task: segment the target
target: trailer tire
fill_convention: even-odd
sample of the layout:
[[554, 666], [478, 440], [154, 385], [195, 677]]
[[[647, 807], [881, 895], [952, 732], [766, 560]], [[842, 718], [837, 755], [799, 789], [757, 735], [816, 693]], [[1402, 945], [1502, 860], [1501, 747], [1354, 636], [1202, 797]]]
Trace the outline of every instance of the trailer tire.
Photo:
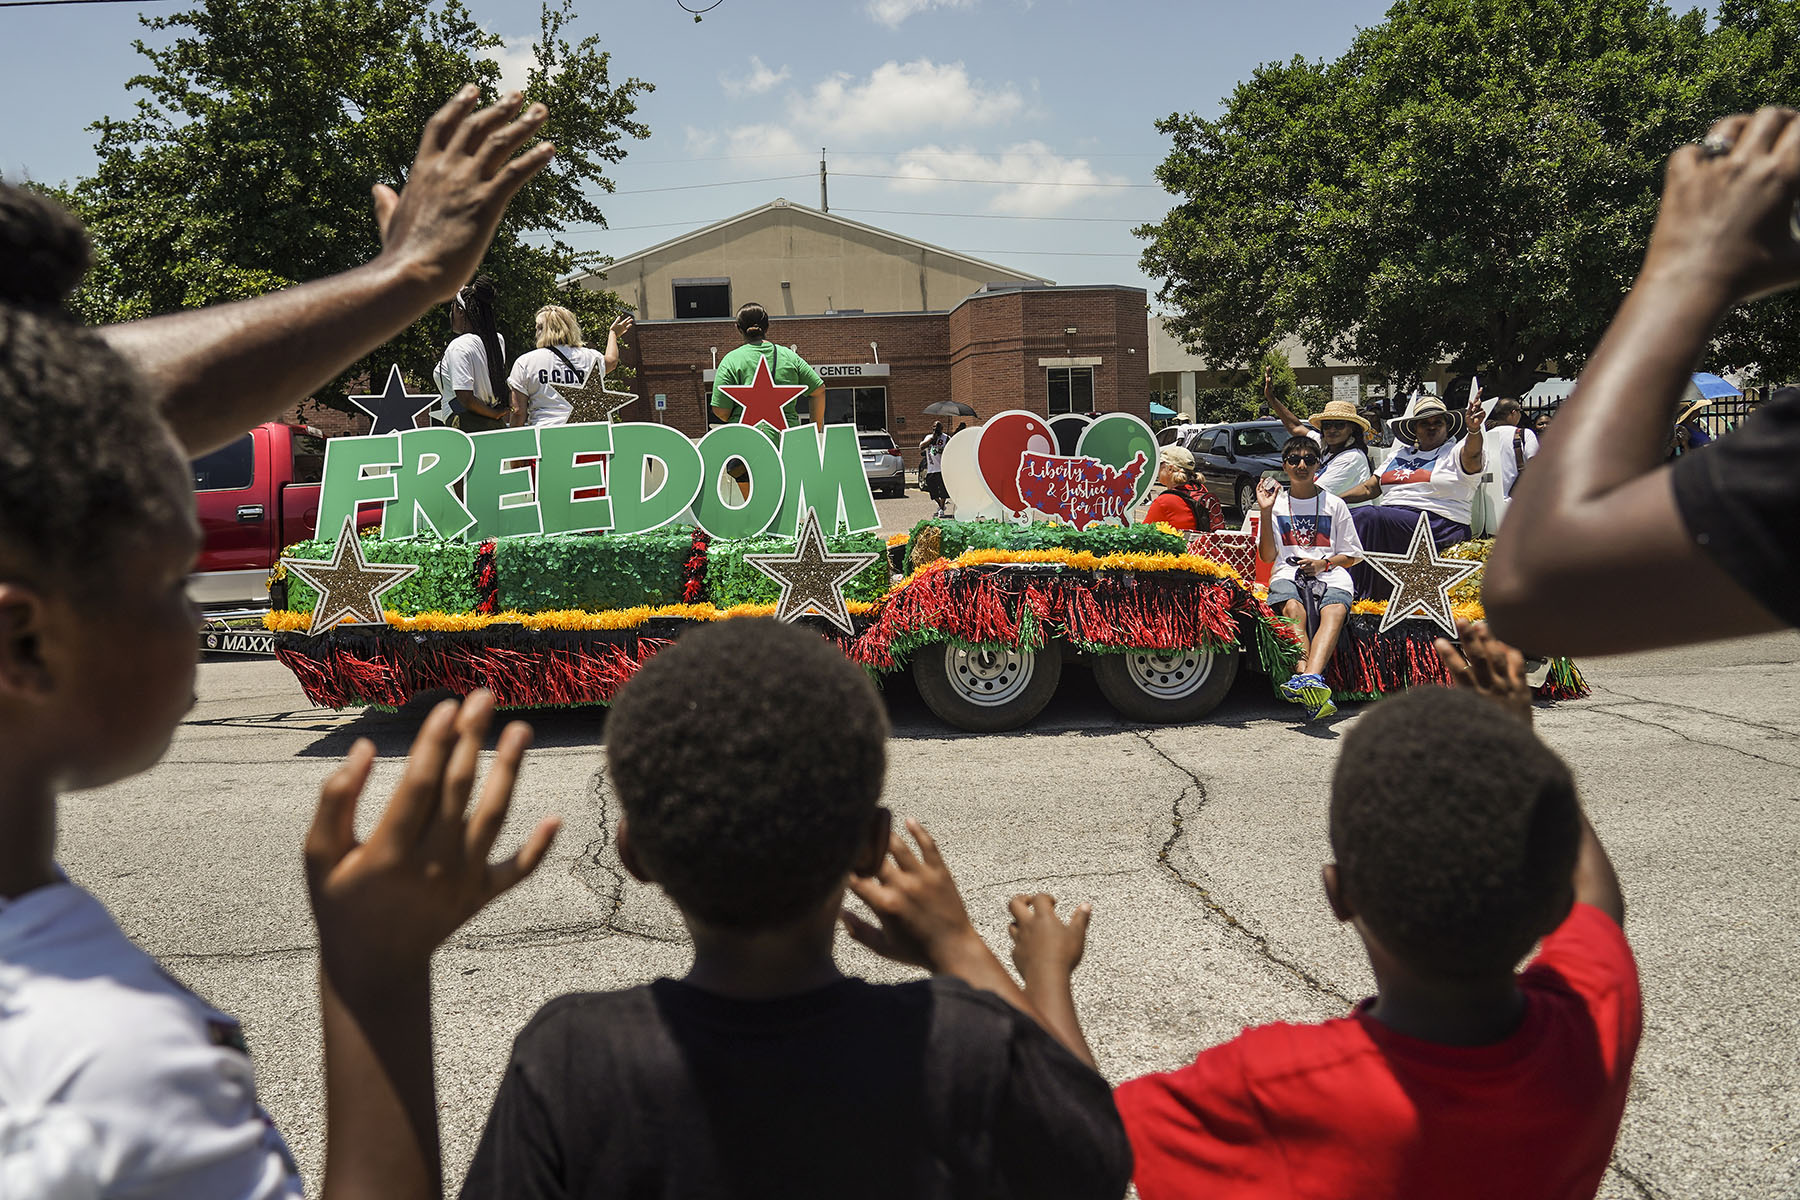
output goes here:
[[950, 725], [979, 734], [1017, 729], [1037, 716], [1048, 703], [1059, 683], [1062, 665], [1061, 647], [1053, 642], [1036, 651], [1011, 649], [989, 650], [953, 641], [923, 647], [912, 656], [911, 669], [920, 695], [932, 712]]
[[1240, 654], [1234, 647], [1220, 650], [1193, 649], [1169, 652], [1140, 650], [1094, 655], [1091, 664], [1098, 688], [1118, 712], [1129, 719], [1150, 723], [1171, 724], [1193, 722], [1207, 715], [1220, 704], [1237, 678]]

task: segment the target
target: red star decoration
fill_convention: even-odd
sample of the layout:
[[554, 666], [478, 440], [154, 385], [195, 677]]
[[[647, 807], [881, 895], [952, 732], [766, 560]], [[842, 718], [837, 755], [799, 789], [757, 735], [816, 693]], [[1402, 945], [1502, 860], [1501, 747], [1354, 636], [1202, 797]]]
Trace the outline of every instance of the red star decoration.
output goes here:
[[753, 380], [750, 384], [732, 385], [720, 385], [719, 391], [744, 407], [739, 419], [742, 424], [756, 425], [766, 423], [779, 432], [788, 428], [783, 408], [787, 404], [808, 393], [810, 389], [804, 385], [779, 385], [774, 382], [767, 357], [761, 357]]

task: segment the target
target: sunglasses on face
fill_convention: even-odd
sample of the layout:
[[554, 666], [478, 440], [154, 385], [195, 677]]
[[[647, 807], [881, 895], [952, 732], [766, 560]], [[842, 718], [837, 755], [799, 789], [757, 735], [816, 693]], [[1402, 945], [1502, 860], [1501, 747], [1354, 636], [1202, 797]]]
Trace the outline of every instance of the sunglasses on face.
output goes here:
[[1322, 432], [1330, 432], [1342, 430], [1347, 432], [1351, 427], [1351, 423], [1345, 421], [1331, 420], [1325, 420], [1320, 422], [1320, 428]]
[[1432, 418], [1430, 419], [1420, 419], [1415, 422], [1415, 426], [1420, 429], [1447, 429], [1447, 422], [1441, 418]]
[[1285, 465], [1294, 466], [1315, 466], [1321, 461], [1317, 455], [1292, 455], [1284, 458]]

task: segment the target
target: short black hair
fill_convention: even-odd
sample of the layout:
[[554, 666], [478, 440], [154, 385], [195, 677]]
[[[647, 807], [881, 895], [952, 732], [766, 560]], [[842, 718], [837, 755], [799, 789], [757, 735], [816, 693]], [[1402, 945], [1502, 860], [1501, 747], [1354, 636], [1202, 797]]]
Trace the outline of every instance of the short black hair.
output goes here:
[[739, 307], [736, 318], [736, 326], [743, 336], [752, 341], [762, 340], [766, 336], [769, 325], [769, 317], [763, 306], [754, 302], [748, 302]]
[[1488, 420], [1499, 420], [1514, 414], [1520, 414], [1522, 419], [1523, 410], [1521, 402], [1513, 398], [1503, 398], [1495, 401], [1488, 415]]
[[1567, 908], [1581, 831], [1579, 800], [1570, 770], [1523, 721], [1467, 691], [1426, 686], [1380, 701], [1345, 737], [1332, 783], [1329, 833], [1344, 896], [1381, 943], [1417, 971], [1445, 978], [1471, 978], [1511, 970]]
[[0, 576], [69, 591], [78, 599], [95, 599], [116, 580], [117, 553], [147, 534], [193, 520], [192, 478], [165, 423], [149, 405], [133, 369], [99, 335], [77, 323], [61, 304], [87, 267], [87, 239], [78, 222], [58, 205], [35, 193], [0, 185], [0, 330]]
[[1284, 461], [1288, 454], [1297, 449], [1307, 449], [1316, 455], [1320, 453], [1320, 445], [1310, 437], [1304, 434], [1298, 434], [1289, 437], [1282, 446], [1281, 454]]
[[802, 916], [841, 883], [863, 844], [883, 786], [888, 722], [867, 674], [811, 629], [760, 618], [733, 618], [692, 629], [642, 667], [617, 696], [606, 727], [608, 765], [638, 854], [678, 908], [711, 924], [745, 930], [773, 927]]
[[53, 199], [32, 188], [0, 184], [0, 302], [32, 311], [60, 311], [91, 265], [91, 247], [85, 230], [78, 218]]

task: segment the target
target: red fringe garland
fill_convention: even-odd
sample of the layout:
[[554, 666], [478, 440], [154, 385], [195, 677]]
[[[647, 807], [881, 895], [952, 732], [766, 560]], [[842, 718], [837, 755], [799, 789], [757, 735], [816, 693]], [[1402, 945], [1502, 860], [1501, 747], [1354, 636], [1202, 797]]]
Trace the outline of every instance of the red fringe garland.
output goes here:
[[498, 611], [498, 576], [495, 560], [496, 541], [488, 538], [478, 546], [474, 562], [475, 589], [478, 598], [474, 611], [481, 613], [492, 613]]
[[695, 528], [690, 553], [682, 568], [682, 602], [688, 604], [698, 604], [705, 596], [705, 575], [708, 562], [710, 537], [703, 530]]
[[637, 637], [611, 643], [574, 635], [500, 641], [486, 630], [480, 635], [444, 634], [421, 640], [406, 634], [284, 639], [276, 657], [295, 674], [310, 702], [335, 709], [362, 703], [399, 708], [417, 693], [441, 689], [464, 695], [480, 687], [493, 691], [498, 706], [510, 708], [608, 703], [640, 666], [673, 639]]
[[[1271, 675], [1299, 656], [1300, 638], [1289, 624], [1238, 584], [1167, 573], [1089, 575], [1042, 568], [974, 567], [924, 572], [857, 622], [858, 634], [845, 636], [822, 621], [805, 621], [860, 666], [879, 672], [896, 670], [922, 645], [953, 639], [976, 645], [1038, 646], [1057, 636], [1089, 649], [1164, 649], [1241, 644], [1258, 655]], [[418, 635], [387, 629], [346, 628], [316, 638], [287, 633], [278, 638], [277, 658], [293, 672], [312, 703], [337, 708], [359, 703], [399, 708], [420, 692], [443, 689], [460, 694], [487, 687], [502, 708], [607, 703], [640, 666], [678, 634], [682, 621], [653, 622], [658, 637], [638, 631], [533, 631], [510, 625], [472, 631]], [[1343, 698], [1372, 698], [1422, 684], [1449, 684], [1433, 644], [1436, 630], [1417, 620], [1379, 634], [1379, 617], [1353, 613], [1327, 673], [1328, 684]], [[1578, 672], [1566, 664], [1538, 693], [1551, 700], [1587, 694]], [[707, 545], [699, 534], [684, 573], [684, 589], [703, 578]], [[477, 578], [492, 578], [492, 542], [481, 546]]]
[[955, 639], [972, 644], [1037, 646], [1055, 634], [1088, 647], [1179, 649], [1187, 646], [1232, 644], [1238, 637], [1235, 609], [1251, 599], [1248, 594], [1224, 583], [1128, 574], [1095, 577], [1000, 567], [949, 569], [924, 573], [875, 611], [850, 651], [854, 661], [878, 670], [892, 670], [919, 644]]

